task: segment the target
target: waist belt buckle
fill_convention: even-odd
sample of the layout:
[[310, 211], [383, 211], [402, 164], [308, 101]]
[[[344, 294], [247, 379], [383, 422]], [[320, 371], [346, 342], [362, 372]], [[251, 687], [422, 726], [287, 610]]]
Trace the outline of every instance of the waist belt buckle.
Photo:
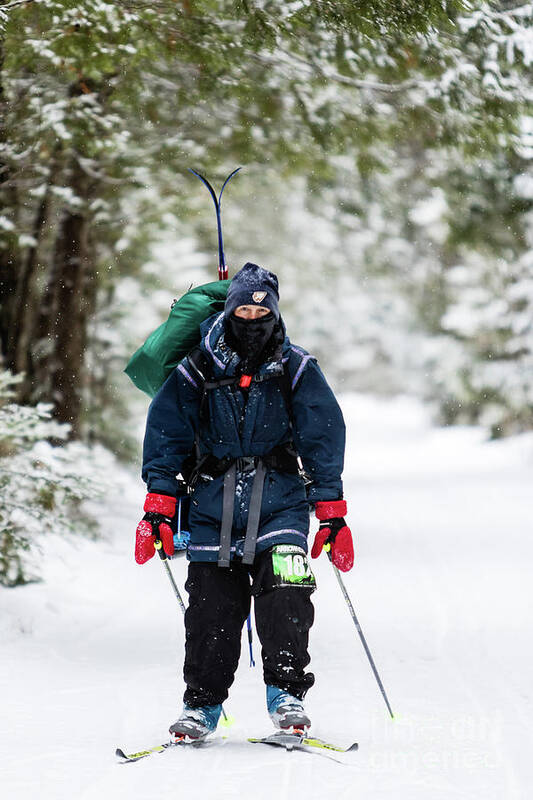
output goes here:
[[257, 457], [240, 457], [236, 459], [236, 467], [239, 472], [247, 473], [252, 472], [256, 468], [257, 464]]

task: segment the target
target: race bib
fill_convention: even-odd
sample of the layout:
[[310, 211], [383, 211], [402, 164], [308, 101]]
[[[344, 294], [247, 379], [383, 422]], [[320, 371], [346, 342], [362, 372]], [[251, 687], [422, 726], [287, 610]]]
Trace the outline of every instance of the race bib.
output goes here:
[[298, 545], [278, 545], [272, 548], [272, 562], [274, 581], [276, 586], [300, 586], [312, 588], [316, 588], [316, 582], [304, 550]]

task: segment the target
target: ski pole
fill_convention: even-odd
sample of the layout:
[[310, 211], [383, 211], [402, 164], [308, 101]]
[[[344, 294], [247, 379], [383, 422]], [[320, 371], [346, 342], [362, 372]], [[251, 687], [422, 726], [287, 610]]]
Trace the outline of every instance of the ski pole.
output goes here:
[[[186, 609], [178, 587], [176, 583], [168, 562], [168, 557], [164, 550], [161, 539], [156, 538], [154, 545], [166, 571], [178, 602], [183, 613], [185, 616]], [[222, 705], [222, 714], [226, 723], [230, 721]]]
[[255, 662], [253, 654], [253, 637], [251, 621], [251, 615], [249, 614], [247, 618], [247, 627], [249, 647], [250, 659], [250, 667], [255, 667]]
[[382, 682], [371, 654], [351, 601], [344, 583], [337, 567], [333, 564], [331, 554], [331, 546], [327, 543], [324, 547], [327, 553], [330, 562], [337, 579], [351, 616], [360, 638], [371, 667], [388, 710], [392, 719], [395, 718]]
[[228, 279], [228, 269], [225, 262], [222, 231], [221, 212], [221, 202], [222, 194], [226, 185], [231, 179], [242, 167], [238, 167], [229, 174], [225, 180], [217, 200], [216, 192], [208, 180], [196, 170], [189, 168], [189, 171], [198, 177], [204, 184], [210, 193], [214, 203], [215, 207], [217, 222], [219, 257], [219, 280], [224, 280]]
[[164, 550], [161, 539], [157, 538], [155, 541], [154, 545], [166, 571], [179, 605], [184, 615], [186, 610], [184, 603], [168, 562], [168, 558]]

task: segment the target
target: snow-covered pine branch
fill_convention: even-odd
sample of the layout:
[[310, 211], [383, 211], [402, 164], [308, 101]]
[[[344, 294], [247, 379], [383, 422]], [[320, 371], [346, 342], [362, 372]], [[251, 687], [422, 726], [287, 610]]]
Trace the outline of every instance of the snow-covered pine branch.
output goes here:
[[48, 440], [66, 439], [69, 426], [57, 424], [51, 417], [51, 407], [42, 403], [36, 407], [22, 406], [12, 402], [13, 388], [21, 379], [3, 370], [0, 374], [0, 583], [8, 586], [19, 585], [38, 578], [38, 553], [44, 537], [49, 534], [95, 534], [95, 524], [80, 504], [103, 493], [104, 485], [97, 475], [106, 475], [106, 484], [110, 471], [111, 456], [102, 448], [91, 449], [78, 441], [54, 447]]

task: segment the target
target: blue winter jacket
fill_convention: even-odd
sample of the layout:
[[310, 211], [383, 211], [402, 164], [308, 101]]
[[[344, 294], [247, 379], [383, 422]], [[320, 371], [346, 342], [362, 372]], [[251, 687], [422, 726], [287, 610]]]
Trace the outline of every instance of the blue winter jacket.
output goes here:
[[[307, 550], [310, 503], [341, 498], [345, 437], [345, 426], [340, 408], [315, 359], [304, 350], [295, 346], [285, 337], [281, 357], [263, 364], [252, 381], [247, 398], [236, 384], [207, 391], [208, 414], [199, 415], [201, 394], [196, 375], [187, 358], [183, 359], [154, 398], [149, 409], [145, 436], [142, 475], [150, 492], [176, 493], [178, 475], [198, 436], [201, 454], [212, 453], [216, 458], [266, 455], [277, 445], [293, 440], [312, 483], [306, 491], [301, 476], [268, 469], [264, 486], [256, 553], [278, 544], [296, 544]], [[194, 561], [216, 561], [218, 557], [223, 491], [223, 476], [209, 479], [200, 479], [192, 495], [189, 525], [191, 538], [187, 556]], [[224, 341], [224, 313], [211, 317], [203, 323], [201, 347], [210, 362], [212, 379], [236, 375], [240, 358]], [[254, 472], [238, 472], [235, 500], [231, 549], [232, 557], [242, 555]], [[267, 374], [283, 375], [284, 363], [288, 364], [292, 387], [292, 427], [280, 379], [264, 379]]]

